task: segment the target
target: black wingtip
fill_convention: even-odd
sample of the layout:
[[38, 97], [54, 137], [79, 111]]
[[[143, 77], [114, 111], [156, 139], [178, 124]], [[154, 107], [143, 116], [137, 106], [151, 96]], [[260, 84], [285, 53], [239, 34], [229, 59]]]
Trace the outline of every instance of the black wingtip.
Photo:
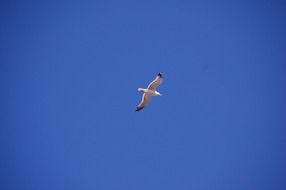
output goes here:
[[160, 71], [158, 74], [159, 77], [163, 78], [163, 75]]
[[143, 109], [144, 107], [139, 108], [138, 106], [135, 111], [139, 111]]

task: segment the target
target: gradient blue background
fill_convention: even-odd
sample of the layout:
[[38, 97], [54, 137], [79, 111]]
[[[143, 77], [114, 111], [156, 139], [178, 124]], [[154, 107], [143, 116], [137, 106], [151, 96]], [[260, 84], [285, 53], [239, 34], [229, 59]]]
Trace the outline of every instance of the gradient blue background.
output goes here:
[[[159, 190], [189, 189], [202, 190], [286, 190], [286, 184], [286, 5], [286, 1], [198, 1], [153, 0], [149, 1], [47, 1], [1, 1], [0, 16], [0, 64], [1, 97], [0, 158], [0, 190], [33, 190], [88, 189], [105, 190], [114, 189]], [[134, 111], [142, 96], [137, 91], [137, 87], [146, 87], [158, 72], [164, 72], [165, 82], [159, 89], [163, 96], [154, 98], [149, 107], [139, 112]]]

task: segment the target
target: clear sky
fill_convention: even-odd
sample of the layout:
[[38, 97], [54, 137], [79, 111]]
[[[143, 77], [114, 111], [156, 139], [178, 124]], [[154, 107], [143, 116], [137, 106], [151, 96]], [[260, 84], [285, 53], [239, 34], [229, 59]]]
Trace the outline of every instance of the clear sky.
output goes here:
[[[211, 1], [164, 0], [140, 1], [125, 0], [119, 1], [101, 0], [79, 1], [29, 1], [5, 0], [0, 2], [0, 112], [0, 190], [60, 190], [64, 189], [101, 190], [175, 190], [286, 190], [286, 37], [286, 2], [273, 0]], [[148, 108], [138, 112], [134, 111], [141, 98], [138, 87], [145, 87], [161, 71], [166, 79], [159, 89], [163, 96], [154, 98]]]

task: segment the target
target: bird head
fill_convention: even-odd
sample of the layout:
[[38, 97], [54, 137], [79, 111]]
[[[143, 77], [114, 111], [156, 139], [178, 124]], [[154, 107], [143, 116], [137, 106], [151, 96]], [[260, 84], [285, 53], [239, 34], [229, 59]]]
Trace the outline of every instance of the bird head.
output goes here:
[[158, 96], [162, 96], [162, 94], [156, 91], [155, 94]]

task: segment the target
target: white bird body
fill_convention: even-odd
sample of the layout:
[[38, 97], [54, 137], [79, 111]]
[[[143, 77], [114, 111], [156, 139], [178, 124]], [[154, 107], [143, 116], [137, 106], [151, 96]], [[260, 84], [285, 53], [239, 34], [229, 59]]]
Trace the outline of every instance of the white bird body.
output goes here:
[[157, 91], [156, 92], [156, 88], [163, 82], [163, 77], [161, 73], [159, 73], [155, 79], [148, 85], [147, 89], [143, 88], [138, 88], [138, 91], [143, 93], [142, 99], [140, 103], [137, 107], [136, 111], [139, 111], [149, 104], [150, 101], [153, 96], [162, 96], [162, 94]]
[[162, 96], [162, 94], [155, 90], [146, 89], [142, 88], [138, 88], [138, 91], [141, 92], [142, 92], [151, 96]]

